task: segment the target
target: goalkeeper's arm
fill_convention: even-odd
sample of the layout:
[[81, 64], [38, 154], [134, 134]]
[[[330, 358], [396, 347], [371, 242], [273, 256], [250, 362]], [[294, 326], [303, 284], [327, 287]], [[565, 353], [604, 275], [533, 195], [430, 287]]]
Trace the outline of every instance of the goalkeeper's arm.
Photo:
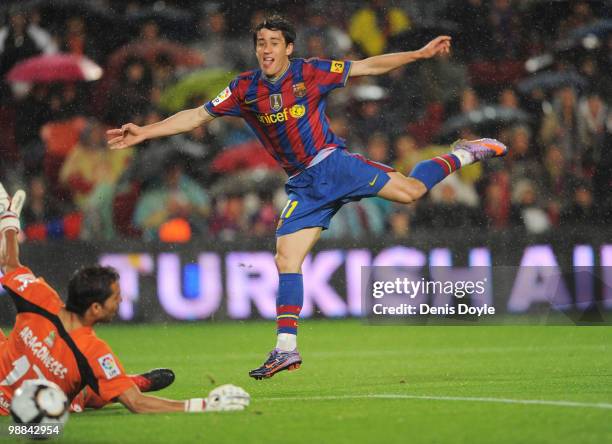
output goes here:
[[127, 390], [116, 399], [133, 413], [157, 413], [178, 412], [182, 411], [191, 413], [223, 411], [233, 411], [242, 410], [248, 406], [250, 402], [250, 396], [242, 388], [227, 384], [219, 387], [211, 391], [207, 398], [195, 398], [184, 401], [177, 401], [143, 394], [137, 387], [133, 387]]
[[19, 259], [19, 255], [18, 232], [15, 230], [7, 230], [0, 234], [0, 267], [2, 268], [3, 274], [7, 274], [22, 266]]

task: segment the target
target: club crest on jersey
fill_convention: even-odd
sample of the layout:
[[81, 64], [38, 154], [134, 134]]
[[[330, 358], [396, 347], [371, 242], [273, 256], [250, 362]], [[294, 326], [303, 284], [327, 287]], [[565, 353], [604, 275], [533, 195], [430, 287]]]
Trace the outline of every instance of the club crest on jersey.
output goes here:
[[270, 95], [270, 106], [272, 110], [272, 111], [276, 112], [280, 110], [281, 109], [283, 104], [282, 99], [282, 95], [279, 93], [275, 94]]
[[118, 376], [122, 373], [121, 372], [112, 354], [110, 353], [99, 358], [98, 357], [98, 361], [107, 379], [112, 379]]
[[339, 61], [333, 60], [331, 63], [330, 67], [330, 71], [336, 73], [343, 73], [344, 69], [344, 65], [345, 65], [343, 61]]
[[293, 93], [296, 98], [301, 98], [305, 96], [307, 92], [306, 89], [304, 82], [300, 82], [293, 85]]

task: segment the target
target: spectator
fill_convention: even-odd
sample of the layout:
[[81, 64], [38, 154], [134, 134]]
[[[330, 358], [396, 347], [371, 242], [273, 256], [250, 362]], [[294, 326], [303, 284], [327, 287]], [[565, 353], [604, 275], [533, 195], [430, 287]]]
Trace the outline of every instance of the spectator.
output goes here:
[[508, 228], [510, 224], [510, 211], [511, 207], [510, 192], [510, 184], [509, 175], [505, 172], [498, 172], [490, 176], [484, 191], [484, 197], [482, 203], [482, 212], [487, 218], [488, 226], [494, 230], [500, 230]]
[[513, 5], [511, 0], [493, 0], [491, 3], [491, 8], [489, 16], [490, 28], [492, 31], [492, 38], [489, 56], [493, 59], [516, 59], [523, 55], [521, 20], [517, 7]]
[[334, 217], [328, 230], [323, 233], [324, 238], [342, 239], [364, 239], [382, 235], [385, 231], [386, 226], [385, 222], [391, 206], [391, 202], [376, 198], [373, 198], [351, 203], [342, 207]]
[[562, 211], [560, 220], [562, 226], [583, 227], [586, 225], [596, 225], [602, 222], [598, 208], [594, 203], [591, 188], [584, 182], [577, 185], [573, 194], [573, 198], [570, 204]]
[[[228, 32], [227, 27], [227, 18], [219, 3], [212, 2], [203, 4], [204, 13], [200, 21], [200, 27], [201, 33], [197, 42], [195, 43], [194, 48], [203, 53], [207, 66], [218, 68], [223, 68], [229, 71], [237, 69], [242, 70], [247, 69], [246, 62], [252, 60], [253, 48], [251, 44], [247, 46], [243, 40], [235, 37], [235, 34]], [[247, 55], [247, 49], [249, 57], [242, 57]]]
[[402, 205], [396, 205], [391, 212], [389, 219], [390, 232], [391, 236], [397, 239], [404, 239], [408, 238], [411, 232], [412, 212], [412, 208]]
[[29, 21], [29, 17], [26, 11], [18, 6], [14, 6], [9, 9], [8, 18], [8, 24], [0, 29], [0, 76], [4, 76], [14, 65], [20, 61], [39, 54], [44, 53], [48, 54], [57, 52], [57, 46], [48, 32]]
[[556, 92], [552, 106], [545, 104], [545, 113], [540, 130], [540, 144], [547, 145], [555, 144], [561, 148], [565, 157], [572, 162], [577, 162], [581, 150], [578, 134], [577, 101], [575, 91], [570, 87], [564, 87]]
[[248, 219], [244, 210], [244, 197], [239, 194], [231, 194], [217, 201], [216, 209], [210, 219], [209, 224], [209, 228], [211, 235], [227, 241], [235, 239], [240, 233], [249, 232]]
[[476, 213], [472, 208], [458, 200], [458, 194], [454, 184], [444, 181], [436, 188], [436, 193], [432, 195], [430, 200], [424, 202], [417, 209], [417, 217], [418, 223], [429, 228], [455, 228], [472, 226], [477, 222]]
[[468, 113], [477, 110], [480, 106], [480, 100], [475, 90], [469, 87], [465, 87], [462, 92], [460, 99], [460, 113]]
[[522, 179], [514, 186], [513, 195], [512, 221], [515, 226], [522, 226], [529, 234], [539, 234], [548, 231], [551, 227], [551, 223], [548, 215], [542, 208], [538, 201], [538, 191], [535, 183], [527, 179]]
[[52, 194], [48, 192], [46, 182], [43, 176], [32, 176], [29, 182], [26, 204], [22, 212], [22, 219], [27, 234], [28, 227], [36, 225], [45, 224], [55, 219], [61, 218], [66, 209], [67, 205], [57, 200]]
[[115, 123], [135, 120], [135, 116], [144, 116], [149, 109], [151, 100], [152, 77], [151, 68], [145, 60], [132, 57], [125, 62], [119, 81], [111, 90], [110, 95], [113, 99], [110, 103], [106, 120], [110, 123]]
[[81, 56], [86, 56], [94, 60], [99, 61], [102, 59], [100, 51], [97, 45], [98, 41], [92, 38], [88, 33], [85, 21], [82, 17], [76, 16], [71, 16], [66, 22], [65, 28], [66, 30], [63, 39], [62, 51]]
[[595, 92], [590, 92], [585, 98], [581, 99], [578, 105], [578, 117], [577, 128], [583, 152], [581, 154], [582, 164], [589, 169], [593, 168], [597, 163], [601, 161], [603, 146], [606, 134], [606, 122], [608, 118], [608, 108], [599, 95]]
[[94, 119], [90, 119], [81, 134], [80, 141], [67, 157], [61, 169], [59, 178], [62, 185], [71, 192], [77, 208], [84, 209], [89, 198], [100, 184], [114, 184], [127, 167], [133, 155], [133, 150], [108, 150], [106, 145], [105, 130], [104, 126]]
[[370, 0], [369, 5], [356, 11], [350, 19], [349, 29], [349, 33], [352, 39], [366, 56], [372, 56], [381, 54], [386, 51], [389, 39], [390, 38], [410, 29], [411, 23], [409, 18], [405, 12], [399, 8], [388, 5], [387, 0]]
[[571, 189], [573, 176], [569, 168], [561, 150], [555, 145], [550, 145], [546, 150], [544, 158], [543, 173], [541, 180], [541, 184], [542, 196], [551, 221], [554, 225], [558, 225], [560, 213], [563, 205], [571, 196]]
[[[364, 100], [357, 104], [357, 114], [354, 118], [351, 124], [351, 129], [353, 133], [353, 137], [358, 137], [360, 141], [368, 141], [371, 135], [376, 132], [387, 133], [387, 128], [385, 116], [383, 110], [384, 110], [383, 103], [378, 100]], [[358, 143], [361, 145], [366, 144], [363, 142]]]
[[422, 88], [426, 103], [439, 102], [447, 106], [451, 104], [456, 106], [461, 96], [461, 92], [466, 90], [468, 83], [467, 70], [465, 65], [457, 62], [448, 54], [444, 54], [434, 59], [429, 59], [418, 65], [419, 71], [418, 86]]
[[337, 17], [334, 15], [330, 14], [330, 7], [334, 8], [332, 3], [316, 0], [309, 3], [307, 7], [307, 16], [305, 28], [299, 33], [304, 36], [303, 40], [307, 43], [305, 49], [298, 40], [296, 49], [298, 53], [310, 57], [314, 57], [318, 55], [312, 50], [317, 48], [322, 57], [343, 58], [346, 53], [351, 49], [352, 43], [351, 39], [347, 33], [337, 26], [330, 24], [330, 17]]
[[255, 214], [251, 217], [251, 221], [250, 225], [252, 234], [256, 237], [260, 237], [273, 236], [278, 222], [278, 212], [272, 201], [272, 194], [267, 193], [262, 197], [260, 206]]
[[134, 218], [134, 225], [141, 229], [145, 240], [152, 240], [159, 239], [159, 229], [163, 224], [172, 220], [181, 220], [189, 223], [190, 229], [195, 233], [201, 235], [205, 232], [205, 222], [209, 212], [209, 197], [203, 188], [184, 173], [184, 168], [180, 160], [176, 159], [167, 164], [161, 183], [144, 192], [137, 203]]
[[513, 88], [509, 87], [503, 89], [500, 93], [498, 97], [498, 102], [500, 106], [517, 110], [520, 109], [519, 100], [517, 95]]
[[151, 74], [152, 78], [152, 83], [151, 100], [153, 104], [157, 105], [164, 90], [176, 82], [175, 70], [176, 70], [170, 55], [164, 53], [160, 53], [156, 57], [152, 66], [152, 70]]
[[531, 133], [528, 127], [524, 126], [518, 126], [512, 129], [509, 147], [509, 156], [511, 171], [511, 175], [513, 182], [523, 179], [530, 179], [542, 177], [542, 169], [541, 165], [537, 160], [535, 153], [532, 152]]
[[389, 162], [389, 143], [388, 139], [384, 134], [380, 133], [375, 133], [368, 139], [367, 152], [366, 157], [370, 160], [381, 163], [386, 164]]
[[[444, 14], [446, 19], [457, 23], [461, 31], [457, 37], [457, 47], [464, 59], [470, 62], [484, 59], [490, 53], [489, 48], [489, 44], [492, 38], [492, 32], [489, 21], [481, 19], [489, 16], [489, 11], [483, 0], [455, 0], [450, 2]], [[475, 17], [479, 17], [478, 24], [474, 22]]]
[[410, 134], [402, 134], [394, 141], [394, 154], [395, 160], [393, 167], [399, 172], [408, 176], [414, 167], [421, 159], [415, 139]]

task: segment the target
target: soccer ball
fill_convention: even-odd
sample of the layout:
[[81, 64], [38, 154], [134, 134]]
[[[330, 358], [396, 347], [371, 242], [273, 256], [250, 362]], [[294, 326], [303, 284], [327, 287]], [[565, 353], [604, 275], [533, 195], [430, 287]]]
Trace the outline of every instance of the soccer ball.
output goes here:
[[61, 425], [66, 423], [69, 413], [69, 403], [67, 397], [57, 384], [43, 379], [37, 379], [35, 380], [27, 380], [15, 392], [10, 407], [10, 411], [15, 422], [18, 423], [56, 425]]

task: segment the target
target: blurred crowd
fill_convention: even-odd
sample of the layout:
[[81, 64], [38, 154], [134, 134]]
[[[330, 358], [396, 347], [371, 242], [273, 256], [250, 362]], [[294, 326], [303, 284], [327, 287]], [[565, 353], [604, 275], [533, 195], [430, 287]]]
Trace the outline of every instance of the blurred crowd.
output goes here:
[[[105, 130], [125, 123], [148, 124], [214, 97], [236, 73], [257, 66], [249, 29], [271, 12], [282, 13], [297, 24], [296, 56], [354, 60], [387, 52], [417, 49], [439, 33], [453, 36], [452, 55], [406, 65], [385, 76], [352, 79], [347, 87], [330, 94], [328, 110], [332, 129], [347, 141], [347, 148], [408, 174], [418, 161], [446, 152], [456, 138], [496, 137], [510, 146], [509, 158], [471, 166], [446, 179], [415, 205], [396, 205], [375, 197], [342, 207], [325, 236], [329, 238], [369, 239], [376, 236], [409, 237], [414, 230], [468, 228], [496, 230], [521, 227], [528, 233], [544, 233], [561, 226], [605, 225], [612, 213], [612, 9], [603, 1], [474, 0], [420, 1], [287, 1], [249, 2], [98, 0], [8, 2], [3, 8], [4, 23], [0, 29], [0, 177], [12, 190], [22, 186], [30, 195], [23, 216], [24, 232], [28, 240], [63, 239], [111, 240], [129, 237], [180, 243], [199, 237], [226, 239], [273, 236], [279, 212], [285, 204], [284, 176], [240, 119], [224, 117], [184, 135], [147, 142], [134, 148], [112, 152], [106, 148]], [[21, 62], [32, 57], [63, 53], [86, 56], [104, 70], [97, 81], [8, 82], [5, 77]]]

